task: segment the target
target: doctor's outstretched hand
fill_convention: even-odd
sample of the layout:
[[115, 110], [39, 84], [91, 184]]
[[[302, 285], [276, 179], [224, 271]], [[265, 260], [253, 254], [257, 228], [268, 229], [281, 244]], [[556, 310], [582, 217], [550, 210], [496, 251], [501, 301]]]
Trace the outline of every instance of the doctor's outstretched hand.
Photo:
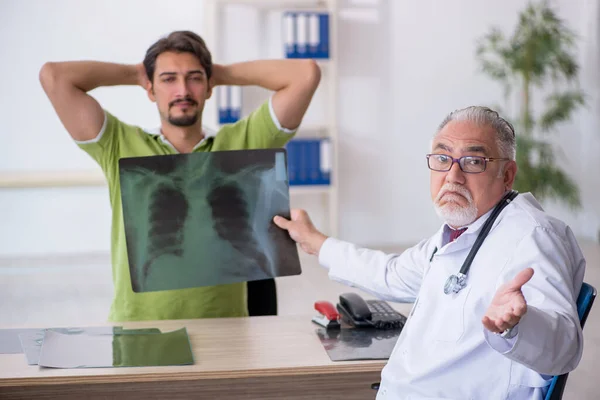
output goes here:
[[275, 216], [273, 222], [279, 227], [288, 231], [291, 238], [299, 244], [303, 251], [312, 255], [318, 255], [321, 248], [327, 237], [322, 233], [316, 229], [305, 210], [297, 209], [291, 209], [291, 220], [289, 220], [280, 216]]
[[526, 268], [517, 274], [513, 280], [499, 287], [486, 313], [482, 319], [483, 325], [490, 331], [496, 333], [501, 333], [515, 326], [525, 314], [527, 310], [527, 304], [525, 299], [521, 290], [522, 286], [532, 278], [534, 271], [532, 268]]

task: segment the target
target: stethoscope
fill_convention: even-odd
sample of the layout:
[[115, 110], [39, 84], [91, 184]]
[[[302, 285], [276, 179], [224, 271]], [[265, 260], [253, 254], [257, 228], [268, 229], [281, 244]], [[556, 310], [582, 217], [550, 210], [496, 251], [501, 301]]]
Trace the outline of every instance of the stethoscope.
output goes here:
[[[444, 293], [446, 294], [457, 293], [466, 287], [467, 279], [467, 273], [476, 254], [491, 229], [492, 225], [500, 213], [518, 194], [518, 192], [512, 190], [507, 193], [495, 207], [492, 213], [483, 226], [472, 248], [464, 262], [459, 272], [450, 276], [445, 283], [444, 288]], [[434, 256], [437, 249], [437, 247], [434, 251]], [[431, 259], [433, 259], [433, 254]]]

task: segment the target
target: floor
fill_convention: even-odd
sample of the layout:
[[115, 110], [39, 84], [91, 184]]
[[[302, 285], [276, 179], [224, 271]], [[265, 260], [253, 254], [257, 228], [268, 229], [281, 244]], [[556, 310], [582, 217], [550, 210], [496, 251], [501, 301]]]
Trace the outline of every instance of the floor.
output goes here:
[[[112, 293], [109, 257], [106, 253], [95, 255], [24, 259], [0, 259], [0, 326], [73, 326], [105, 322]], [[338, 294], [355, 290], [329, 280], [326, 271], [317, 264], [315, 257], [301, 255], [303, 271], [301, 276], [278, 278], [279, 314], [305, 316], [314, 314], [313, 305], [316, 300], [328, 300], [335, 304]], [[570, 374], [564, 398], [577, 400], [598, 398], [600, 383], [597, 379], [600, 368], [600, 299], [589, 315], [584, 332], [585, 342], [584, 355], [578, 368]], [[581, 246], [588, 262], [585, 281], [600, 289], [600, 244], [589, 241], [580, 241]], [[411, 305], [394, 305], [402, 312], [408, 314]], [[399, 252], [402, 247], [381, 249]], [[371, 296], [361, 293], [366, 299]]]

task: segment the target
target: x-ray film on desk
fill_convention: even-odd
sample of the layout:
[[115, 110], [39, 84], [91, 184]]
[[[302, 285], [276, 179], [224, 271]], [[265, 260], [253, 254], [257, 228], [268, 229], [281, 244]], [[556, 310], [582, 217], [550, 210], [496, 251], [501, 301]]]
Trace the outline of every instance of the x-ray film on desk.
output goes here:
[[128, 158], [119, 160], [122, 204], [128, 255], [132, 285], [135, 292], [144, 292], [226, 284], [301, 274], [301, 269], [296, 245], [286, 232], [273, 224], [273, 216], [279, 215], [289, 218], [290, 213], [286, 153], [284, 149], [264, 149], [211, 152]]
[[367, 360], [387, 360], [391, 355], [402, 330], [396, 329], [385, 330], [370, 328], [352, 328], [332, 329], [318, 328], [316, 332], [325, 350], [332, 361]]

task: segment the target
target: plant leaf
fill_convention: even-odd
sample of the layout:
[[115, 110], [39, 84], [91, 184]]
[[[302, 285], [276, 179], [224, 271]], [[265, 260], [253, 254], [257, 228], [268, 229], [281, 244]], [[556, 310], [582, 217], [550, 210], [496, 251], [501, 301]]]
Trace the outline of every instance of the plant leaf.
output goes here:
[[549, 143], [528, 137], [520, 136], [517, 140], [518, 151], [517, 152], [517, 162], [519, 169], [515, 178], [514, 188], [520, 192], [531, 192], [538, 200], [549, 199], [556, 199], [561, 200], [573, 209], [580, 208], [581, 204], [579, 189], [576, 184], [560, 167], [555, 161], [554, 151]]
[[546, 110], [539, 119], [539, 126], [542, 131], [548, 131], [555, 125], [560, 122], [567, 121], [571, 116], [574, 110], [580, 106], [585, 104], [584, 93], [578, 90], [573, 90], [562, 93], [556, 93], [552, 94], [546, 98]]

